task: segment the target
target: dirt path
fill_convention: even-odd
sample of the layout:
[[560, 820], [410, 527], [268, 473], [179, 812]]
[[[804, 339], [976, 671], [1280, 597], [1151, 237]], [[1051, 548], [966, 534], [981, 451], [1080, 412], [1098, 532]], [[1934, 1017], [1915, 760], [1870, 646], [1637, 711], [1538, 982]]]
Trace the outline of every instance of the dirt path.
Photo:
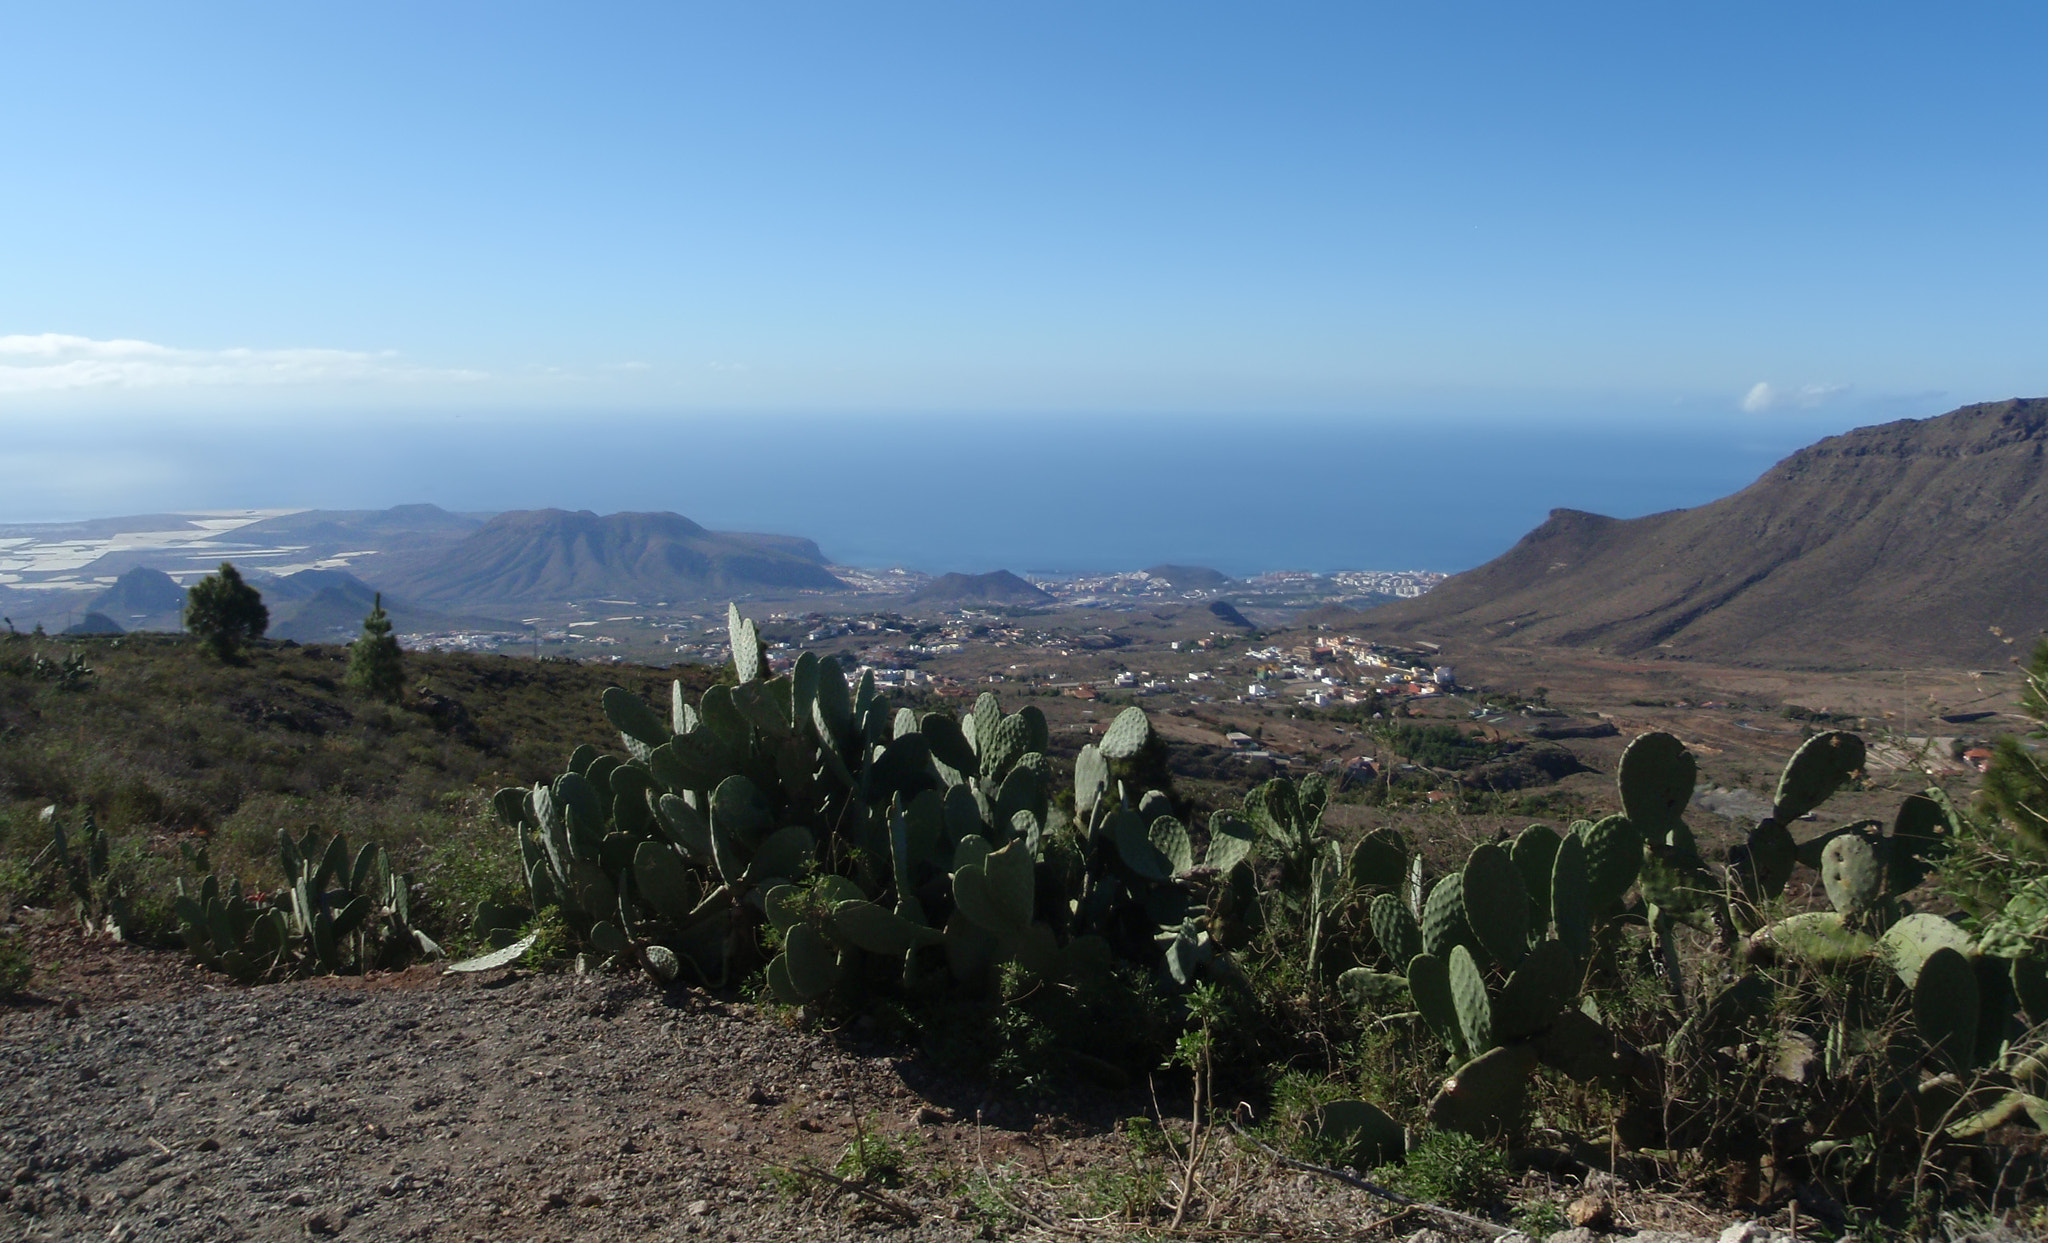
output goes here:
[[[868, 1056], [686, 992], [664, 993], [634, 979], [523, 975], [441, 976], [433, 967], [366, 980], [318, 980], [248, 989], [220, 986], [164, 956], [117, 946], [95, 952], [73, 939], [72, 956], [39, 991], [72, 1000], [8, 1008], [0, 1033], [0, 1238], [229, 1241], [341, 1236], [364, 1239], [788, 1239], [841, 1237], [863, 1225], [774, 1186], [770, 1167], [809, 1162], [830, 1169], [860, 1124], [872, 1133], [953, 1140], [963, 1124], [909, 1087], [899, 1059]], [[915, 1185], [899, 1197], [921, 1219], [914, 1225], [873, 1212], [900, 1239], [968, 1239], [979, 1226], [948, 1221], [958, 1207]], [[1015, 1148], [1017, 1134], [985, 1131], [985, 1143]]]
[[[46, 917], [25, 930], [46, 965], [29, 1000], [0, 1006], [0, 1240], [228, 1241], [338, 1238], [368, 1240], [827, 1240], [869, 1235], [907, 1242], [984, 1238], [1108, 1236], [1162, 1221], [1172, 1194], [1170, 1161], [1137, 1162], [1117, 1120], [1152, 1111], [1149, 1093], [1083, 1092], [1032, 1111], [885, 1046], [800, 1031], [750, 1008], [624, 976], [441, 974], [435, 966], [365, 979], [322, 979], [240, 989], [171, 955], [82, 938], [70, 925]], [[1190, 1225], [1209, 1215], [1232, 1234], [1277, 1239], [1412, 1237], [1427, 1219], [1395, 1214], [1343, 1187], [1231, 1156], [1209, 1167]], [[901, 1183], [864, 1199], [794, 1170], [831, 1170], [858, 1134], [879, 1138], [902, 1160]]]

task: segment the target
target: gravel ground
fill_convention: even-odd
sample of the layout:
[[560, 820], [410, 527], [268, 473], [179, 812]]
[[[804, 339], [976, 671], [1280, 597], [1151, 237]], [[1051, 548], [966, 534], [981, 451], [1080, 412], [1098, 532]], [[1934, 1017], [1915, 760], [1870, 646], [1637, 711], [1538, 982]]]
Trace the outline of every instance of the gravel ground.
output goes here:
[[[444, 975], [431, 965], [365, 979], [319, 979], [241, 989], [169, 954], [82, 938], [68, 925], [44, 918], [25, 928], [44, 967], [27, 1000], [0, 1006], [0, 1239], [226, 1242], [339, 1237], [367, 1240], [793, 1240], [880, 1236], [902, 1241], [1102, 1235], [1162, 1224], [1174, 1170], [1137, 1162], [1116, 1121], [1152, 1111], [1149, 1093], [1082, 1093], [1033, 1111], [889, 1048], [798, 1029], [751, 1008], [625, 976]], [[1394, 1212], [1352, 1190], [1220, 1146], [1187, 1222], [1199, 1234], [1278, 1239], [1411, 1237], [1428, 1219]], [[903, 1157], [897, 1185], [853, 1194], [803, 1170], [830, 1171], [857, 1134], [882, 1139]], [[1137, 1212], [1118, 1210], [1142, 1186]]]

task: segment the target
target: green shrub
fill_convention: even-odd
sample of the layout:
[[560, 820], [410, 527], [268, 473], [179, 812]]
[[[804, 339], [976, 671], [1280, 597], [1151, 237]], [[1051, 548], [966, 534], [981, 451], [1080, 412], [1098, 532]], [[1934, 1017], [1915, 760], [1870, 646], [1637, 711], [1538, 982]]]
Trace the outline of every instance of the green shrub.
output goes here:
[[1382, 1167], [1377, 1176], [1398, 1191], [1417, 1199], [1466, 1211], [1488, 1212], [1500, 1206], [1509, 1184], [1506, 1157], [1496, 1145], [1460, 1132], [1431, 1129], [1424, 1131], [1400, 1165]]
[[34, 970], [24, 938], [18, 933], [0, 937], [0, 998], [12, 998], [25, 991], [33, 976]]

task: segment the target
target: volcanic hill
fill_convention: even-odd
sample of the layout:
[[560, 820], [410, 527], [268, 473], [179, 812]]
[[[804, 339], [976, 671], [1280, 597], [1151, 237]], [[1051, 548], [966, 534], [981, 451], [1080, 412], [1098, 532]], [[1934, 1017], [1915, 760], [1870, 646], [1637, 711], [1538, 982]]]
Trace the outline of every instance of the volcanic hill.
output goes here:
[[1560, 508], [1501, 557], [1447, 580], [1426, 595], [1373, 610], [1357, 627], [1386, 638], [1493, 640], [1811, 667], [1902, 664], [2001, 665], [2048, 623], [2048, 399], [2016, 399], [1965, 407], [1937, 417], [1866, 427], [1820, 441], [1785, 458], [1745, 490], [1707, 505], [1624, 520]]
[[972, 575], [950, 572], [934, 579], [910, 597], [912, 603], [973, 603], [1033, 607], [1055, 603], [1053, 596], [1008, 570], [998, 570], [986, 574]]
[[395, 564], [379, 584], [416, 602], [469, 606], [614, 598], [633, 600], [684, 600], [760, 591], [843, 590], [847, 584], [829, 572], [816, 543], [798, 537], [715, 532], [675, 513], [620, 513], [600, 517], [590, 511], [543, 510], [504, 512], [437, 554]]

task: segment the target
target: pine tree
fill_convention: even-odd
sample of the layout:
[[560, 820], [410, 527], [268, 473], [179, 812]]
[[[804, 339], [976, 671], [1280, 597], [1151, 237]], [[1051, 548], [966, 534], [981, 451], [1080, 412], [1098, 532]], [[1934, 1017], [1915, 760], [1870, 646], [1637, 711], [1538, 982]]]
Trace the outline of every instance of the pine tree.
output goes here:
[[401, 650], [397, 641], [391, 634], [392, 624], [382, 607], [380, 592], [375, 598], [373, 609], [364, 620], [361, 635], [351, 644], [349, 662], [345, 678], [347, 685], [376, 697], [395, 702], [399, 698], [404, 678]]
[[200, 638], [217, 657], [223, 660], [232, 659], [242, 644], [261, 637], [268, 628], [269, 615], [258, 591], [246, 583], [233, 564], [223, 561], [216, 574], [202, 579], [189, 590], [184, 615], [185, 629]]

